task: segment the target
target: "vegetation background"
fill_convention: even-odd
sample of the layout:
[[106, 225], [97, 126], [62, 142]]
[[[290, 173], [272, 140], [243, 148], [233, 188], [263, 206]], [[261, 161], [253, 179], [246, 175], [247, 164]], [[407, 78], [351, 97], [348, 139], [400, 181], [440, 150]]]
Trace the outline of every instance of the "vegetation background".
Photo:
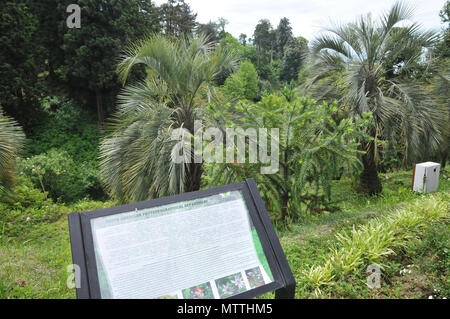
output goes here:
[[[210, 187], [251, 177], [255, 179], [277, 230], [298, 284], [296, 297], [373, 298], [440, 298], [449, 296], [449, 173], [448, 169], [450, 100], [450, 2], [446, 0], [440, 14], [443, 29], [438, 33], [426, 30], [415, 22], [412, 7], [398, 1], [380, 17], [355, 17], [355, 22], [339, 26], [311, 41], [293, 34], [289, 19], [283, 17], [275, 27], [266, 19], [261, 19], [250, 36], [242, 34], [236, 39], [227, 30], [226, 18], [204, 24], [197, 22], [196, 15], [184, 0], [171, 0], [158, 6], [148, 0], [80, 0], [82, 28], [69, 29], [66, 25], [68, 0], [4, 1], [0, 10], [0, 298], [74, 298], [75, 293], [66, 287], [67, 267], [71, 262], [66, 215], [72, 211], [84, 211]], [[183, 127], [193, 136], [195, 119], [224, 131], [228, 127], [250, 128], [254, 127], [279, 128], [280, 171], [273, 174], [261, 174], [261, 163], [196, 163], [176, 164], [171, 161], [171, 151], [175, 143], [170, 137], [174, 129]], [[441, 164], [440, 186], [436, 193], [423, 195], [410, 192], [413, 163], [433, 160]], [[366, 284], [366, 267], [374, 263], [382, 266], [382, 286], [371, 290]], [[185, 156], [195, 159], [193, 152]]]

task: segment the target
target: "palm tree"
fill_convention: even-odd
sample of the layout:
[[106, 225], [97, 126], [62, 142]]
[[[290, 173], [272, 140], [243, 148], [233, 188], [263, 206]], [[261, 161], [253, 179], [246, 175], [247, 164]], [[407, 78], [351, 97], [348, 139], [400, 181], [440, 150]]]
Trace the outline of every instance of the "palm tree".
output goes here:
[[[450, 59], [438, 59], [435, 68], [438, 69], [434, 71], [435, 76], [432, 80], [432, 87], [433, 93], [438, 96], [438, 104], [442, 107], [444, 116], [442, 117], [447, 119], [447, 123], [450, 123]], [[443, 131], [443, 137], [442, 142], [438, 151], [438, 156], [441, 162], [441, 167], [445, 168], [449, 152], [450, 152], [450, 125], [447, 124]]]
[[[154, 35], [130, 46], [119, 65], [118, 72], [120, 78], [125, 84], [133, 67], [137, 65], [144, 65], [147, 71], [147, 78], [139, 82], [126, 85], [118, 97], [118, 110], [111, 125], [112, 133], [102, 141], [100, 148], [101, 158], [100, 170], [105, 186], [113, 196], [122, 200], [141, 200], [196, 190], [200, 189], [203, 170], [203, 164], [194, 162], [194, 152], [184, 155], [191, 157], [191, 163], [177, 164], [172, 161], [171, 154], [176, 142], [172, 140], [171, 135], [174, 129], [183, 128], [194, 135], [194, 120], [204, 120], [204, 106], [214, 95], [213, 81], [221, 71], [234, 69], [236, 62], [227, 50], [210, 42], [202, 35], [198, 39], [172, 38], [161, 35]], [[202, 94], [206, 96], [207, 102]]]
[[13, 182], [14, 178], [15, 161], [22, 149], [25, 137], [20, 127], [12, 120], [4, 115], [1, 106], [0, 108], [0, 190], [8, 190]]
[[[432, 96], [428, 94], [426, 88], [415, 83], [408, 74], [409, 69], [421, 58], [422, 50], [417, 48], [430, 48], [437, 39], [436, 33], [420, 31], [420, 24], [408, 22], [412, 15], [413, 10], [401, 2], [397, 2], [390, 10], [376, 21], [369, 15], [360, 17], [356, 22], [332, 27], [313, 41], [310, 72], [312, 76], [308, 84], [316, 99], [338, 99], [346, 108], [350, 117], [367, 113], [372, 115], [372, 122], [366, 132], [372, 139], [361, 144], [361, 149], [366, 152], [362, 157], [364, 168], [360, 176], [359, 190], [366, 193], [373, 194], [381, 192], [382, 188], [377, 172], [377, 142], [390, 136], [398, 136], [406, 147], [406, 161], [410, 162], [421, 152], [427, 152], [427, 147], [437, 149], [443, 124], [441, 113]], [[405, 22], [410, 24], [403, 26], [398, 25]], [[407, 76], [394, 76], [400, 74]], [[396, 60], [395, 64], [389, 63]]]

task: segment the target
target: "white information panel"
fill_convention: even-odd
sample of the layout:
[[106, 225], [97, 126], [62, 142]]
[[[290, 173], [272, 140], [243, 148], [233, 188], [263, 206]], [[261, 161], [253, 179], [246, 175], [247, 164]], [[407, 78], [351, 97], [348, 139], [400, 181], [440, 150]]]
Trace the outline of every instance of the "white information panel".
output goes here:
[[109, 216], [91, 219], [91, 225], [101, 294], [103, 298], [166, 298], [191, 299], [226, 298], [272, 282], [273, 278], [256, 231], [252, 225], [244, 199], [240, 191], [233, 191], [208, 197]]

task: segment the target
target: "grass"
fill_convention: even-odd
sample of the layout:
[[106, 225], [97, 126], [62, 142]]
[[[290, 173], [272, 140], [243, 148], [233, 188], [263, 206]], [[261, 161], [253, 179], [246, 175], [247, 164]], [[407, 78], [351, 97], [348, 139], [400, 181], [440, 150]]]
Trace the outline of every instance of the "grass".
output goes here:
[[388, 215], [369, 221], [366, 225], [354, 226], [350, 231], [342, 230], [335, 235], [336, 244], [332, 245], [331, 250], [326, 256], [327, 261], [322, 265], [314, 266], [304, 271], [301, 280], [314, 289], [314, 294], [318, 296], [323, 295], [321, 288], [326, 288], [333, 295], [332, 287], [340, 281], [344, 282], [351, 276], [358, 275], [361, 280], [366, 278], [365, 270], [370, 265], [376, 264], [385, 272], [391, 267], [389, 257], [401, 254], [411, 244], [412, 240], [418, 238], [424, 228], [450, 218], [448, 201], [450, 196], [444, 193], [415, 201], [409, 205]]
[[83, 211], [110, 206], [114, 203], [108, 202], [83, 201], [70, 207], [61, 206], [60, 211], [61, 216], [56, 222], [35, 224], [21, 229], [21, 236], [7, 237], [4, 233], [0, 240], [0, 298], [76, 298], [75, 290], [67, 288], [66, 282], [68, 277], [67, 266], [72, 264], [67, 216], [71, 211]]
[[[354, 193], [351, 180], [335, 181], [333, 187], [333, 197], [341, 211], [316, 215], [307, 215], [302, 222], [279, 231], [280, 239], [297, 282], [296, 298], [427, 298], [431, 295], [435, 298], [449, 297], [448, 263], [449, 231], [448, 220], [442, 218], [417, 220], [408, 215], [411, 207], [422, 216], [433, 209], [433, 202], [448, 202], [450, 187], [448, 171], [442, 171], [438, 193], [421, 195], [410, 192], [410, 187], [412, 171], [381, 174], [384, 189], [381, 195], [374, 197], [365, 196]], [[66, 287], [68, 275], [67, 266], [72, 263], [66, 214], [72, 211], [86, 211], [114, 205], [110, 202], [82, 201], [69, 207], [62, 205], [48, 205], [53, 216], [60, 216], [56, 219], [44, 219], [48, 214], [36, 214], [43, 220], [27, 224], [25, 216], [21, 228], [15, 229], [7, 217], [8, 224], [0, 217], [0, 298], [75, 298], [75, 291]], [[370, 289], [365, 283], [367, 262], [376, 262], [383, 265], [381, 289]], [[412, 237], [403, 237], [394, 232], [398, 229], [406, 229], [420, 224], [418, 236], [416, 231]], [[359, 242], [359, 252], [351, 250], [355, 242]], [[402, 214], [406, 214], [402, 219], [392, 219]], [[389, 222], [391, 227], [379, 227]], [[262, 297], [274, 297], [272, 292]], [[329, 261], [334, 255], [334, 265]], [[367, 256], [377, 256], [374, 260]], [[29, 212], [25, 209], [24, 216]]]
[[[438, 193], [422, 195], [404, 191], [410, 181], [411, 172], [402, 172], [395, 174], [389, 174], [381, 195], [373, 198], [350, 193], [350, 180], [336, 185], [335, 196], [342, 197], [341, 211], [333, 214], [312, 217], [303, 224], [293, 226], [282, 234], [280, 239], [297, 282], [296, 298], [425, 298], [429, 292], [435, 289], [448, 292], [449, 283], [444, 271], [426, 272], [423, 267], [415, 267], [416, 276], [411, 276], [411, 285], [419, 278], [426, 278], [426, 288], [413, 295], [401, 290], [406, 277], [398, 275], [401, 270], [412, 264], [424, 264], [427, 258], [436, 261], [443, 255], [441, 246], [441, 253], [434, 253], [422, 238], [434, 238], [426, 232], [440, 225], [448, 230], [440, 236], [449, 240], [448, 226], [449, 208], [448, 204], [450, 187], [447, 170], [441, 175]], [[366, 284], [366, 267], [373, 262], [383, 263], [382, 289], [371, 290]], [[433, 219], [419, 218], [425, 216], [420, 212], [431, 213], [436, 212], [435, 203], [441, 203], [439, 211], [441, 218]], [[402, 229], [414, 229], [415, 225], [424, 236], [413, 237], [418, 232], [396, 233]], [[420, 245], [425, 246], [422, 251], [428, 251], [428, 257], [418, 256], [414, 249]], [[442, 263], [448, 263], [444, 257]]]

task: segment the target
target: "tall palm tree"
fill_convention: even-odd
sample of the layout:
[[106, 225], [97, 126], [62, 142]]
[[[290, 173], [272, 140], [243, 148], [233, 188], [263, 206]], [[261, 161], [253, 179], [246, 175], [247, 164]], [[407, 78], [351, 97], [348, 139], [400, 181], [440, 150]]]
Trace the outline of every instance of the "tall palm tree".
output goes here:
[[184, 155], [191, 157], [191, 163], [177, 164], [172, 161], [171, 154], [176, 142], [170, 138], [174, 129], [183, 128], [194, 135], [194, 120], [204, 120], [204, 107], [207, 102], [201, 95], [206, 93], [207, 99], [214, 95], [213, 80], [225, 69], [234, 69], [236, 62], [228, 50], [207, 41], [202, 35], [198, 39], [172, 38], [161, 35], [154, 35], [130, 46], [119, 65], [118, 72], [120, 78], [125, 84], [133, 67], [137, 65], [144, 65], [147, 71], [147, 79], [126, 85], [118, 97], [118, 110], [111, 125], [112, 133], [102, 141], [100, 148], [101, 156], [100, 170], [104, 183], [111, 194], [122, 200], [141, 200], [200, 189], [203, 164], [194, 162], [194, 152]]
[[444, 128], [443, 133], [443, 137], [442, 142], [438, 151], [438, 156], [441, 162], [441, 167], [445, 169], [445, 167], [450, 149], [450, 126], [448, 123], [450, 123], [450, 59], [438, 59], [435, 68], [438, 69], [434, 71], [435, 76], [432, 80], [432, 87], [433, 93], [438, 96], [438, 102], [442, 108], [444, 114], [443, 118], [447, 119], [447, 124]]
[[20, 127], [12, 120], [4, 115], [1, 106], [0, 109], [0, 190], [8, 190], [10, 187], [14, 179], [15, 159], [19, 156], [22, 149], [25, 137]]
[[[419, 85], [407, 76], [394, 76], [398, 74], [407, 74], [411, 66], [421, 58], [422, 50], [417, 48], [430, 48], [437, 39], [436, 33], [420, 31], [420, 24], [410, 22], [413, 10], [401, 2], [396, 2], [389, 11], [376, 20], [369, 15], [360, 17], [356, 22], [329, 28], [312, 42], [311, 71], [312, 76], [308, 85], [315, 98], [321, 99], [338, 98], [341, 105], [345, 105], [350, 117], [356, 114], [370, 113], [372, 117], [372, 125], [367, 128], [367, 133], [374, 139], [361, 143], [361, 149], [366, 152], [362, 157], [364, 168], [360, 176], [359, 189], [364, 192], [374, 194], [381, 192], [382, 188], [377, 172], [377, 141], [393, 135], [399, 136], [406, 148], [406, 159], [411, 162], [418, 153], [427, 151], [427, 146], [437, 149], [440, 139], [440, 133], [443, 125], [441, 113], [434, 100], [424, 87]], [[389, 63], [393, 61], [401, 61], [395, 64]]]

